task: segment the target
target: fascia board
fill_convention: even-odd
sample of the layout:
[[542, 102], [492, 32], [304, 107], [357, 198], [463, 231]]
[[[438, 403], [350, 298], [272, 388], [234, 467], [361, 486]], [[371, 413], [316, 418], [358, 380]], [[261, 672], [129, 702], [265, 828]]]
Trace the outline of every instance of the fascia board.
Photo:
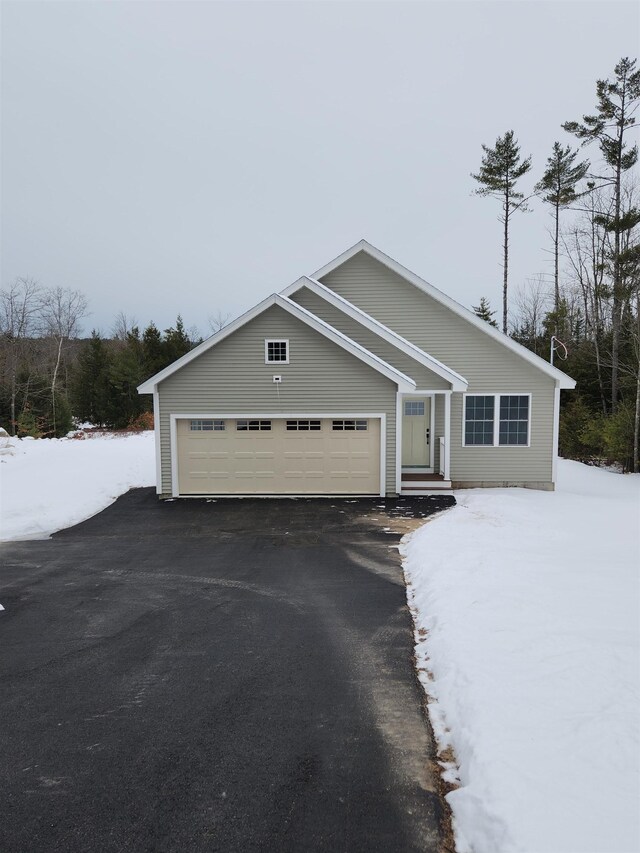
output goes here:
[[562, 389], [574, 389], [577, 382], [563, 372], [552, 366], [535, 354], [477, 316], [468, 309], [363, 239], [311, 275], [312, 279], [320, 279], [336, 269], [359, 252], [363, 251], [424, 292], [462, 318], [560, 383]]
[[170, 376], [236, 331], [271, 306], [277, 305], [307, 324], [393, 381], [403, 390], [412, 390], [416, 388], [414, 380], [399, 371], [302, 307], [283, 296], [272, 294], [264, 300], [176, 361], [138, 386], [137, 390], [140, 394], [153, 393], [159, 383]]
[[148, 379], [137, 388], [138, 393], [152, 393], [156, 385], [201, 355], [209, 349], [219, 343], [268, 308], [275, 304], [277, 296], [273, 294], [246, 312], [176, 361]]
[[355, 305], [320, 282], [310, 277], [306, 276], [299, 279], [281, 292], [288, 297], [302, 288], [306, 287], [389, 343], [415, 360], [451, 384], [453, 391], [466, 391], [468, 387], [468, 380], [408, 340], [387, 327], [372, 317]]
[[395, 368], [338, 330], [295, 302], [282, 295], [276, 295], [276, 303], [329, 339], [396, 383], [400, 389], [409, 390], [417, 387], [413, 379]]

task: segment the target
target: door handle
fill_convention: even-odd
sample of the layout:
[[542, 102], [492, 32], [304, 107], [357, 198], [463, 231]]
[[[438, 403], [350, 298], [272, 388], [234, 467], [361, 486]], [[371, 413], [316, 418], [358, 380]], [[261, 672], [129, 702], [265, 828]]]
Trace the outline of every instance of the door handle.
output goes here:
[[426, 439], [427, 443], [429, 443], [430, 435], [430, 428], [427, 428], [426, 431], [425, 436], [426, 434]]

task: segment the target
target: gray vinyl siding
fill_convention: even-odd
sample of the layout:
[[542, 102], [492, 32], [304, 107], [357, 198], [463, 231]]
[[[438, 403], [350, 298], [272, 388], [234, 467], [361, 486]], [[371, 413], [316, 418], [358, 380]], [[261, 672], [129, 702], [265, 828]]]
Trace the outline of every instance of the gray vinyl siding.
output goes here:
[[468, 393], [532, 393], [531, 447], [462, 447], [463, 394], [452, 394], [451, 419], [451, 480], [460, 483], [515, 483], [548, 484], [552, 480], [554, 380], [513, 352], [364, 252], [360, 252], [335, 270], [322, 278], [322, 283], [465, 377], [469, 383]]
[[364, 326], [307, 288], [302, 288], [289, 297], [312, 313], [349, 337], [415, 381], [418, 389], [425, 390], [447, 389], [451, 386], [447, 381]]
[[[389, 379], [278, 306], [273, 306], [161, 382], [158, 387], [159, 392], [162, 494], [171, 494], [170, 414], [261, 413], [386, 413], [386, 489], [395, 493], [395, 409], [397, 385]], [[266, 338], [289, 339], [289, 364], [264, 364], [264, 342]], [[283, 375], [282, 383], [278, 386], [271, 381], [274, 374]]]

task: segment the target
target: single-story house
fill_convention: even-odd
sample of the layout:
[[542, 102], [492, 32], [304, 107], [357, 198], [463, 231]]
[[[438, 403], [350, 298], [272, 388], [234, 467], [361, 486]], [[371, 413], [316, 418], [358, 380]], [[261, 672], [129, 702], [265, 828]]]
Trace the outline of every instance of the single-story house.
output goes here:
[[153, 395], [157, 462], [157, 493], [163, 497], [277, 495], [377, 495], [418, 494], [463, 487], [519, 486], [551, 490], [555, 484], [560, 390], [575, 388], [575, 381], [368, 243], [364, 239], [312, 274], [272, 295], [138, 387], [138, 392]]

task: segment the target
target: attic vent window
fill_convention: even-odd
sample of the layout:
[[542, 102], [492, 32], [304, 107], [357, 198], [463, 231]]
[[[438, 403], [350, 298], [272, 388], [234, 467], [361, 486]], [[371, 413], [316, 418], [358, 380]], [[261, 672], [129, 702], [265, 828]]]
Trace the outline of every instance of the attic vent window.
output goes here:
[[289, 341], [281, 339], [265, 339], [265, 363], [270, 364], [289, 364]]

